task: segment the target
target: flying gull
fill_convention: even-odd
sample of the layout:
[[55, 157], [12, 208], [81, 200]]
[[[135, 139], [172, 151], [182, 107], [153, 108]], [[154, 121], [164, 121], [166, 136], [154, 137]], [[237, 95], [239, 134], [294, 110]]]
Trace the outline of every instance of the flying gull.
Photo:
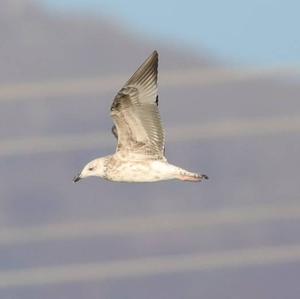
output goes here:
[[117, 139], [117, 148], [114, 154], [96, 159], [88, 163], [79, 174], [74, 177], [73, 181], [77, 182], [81, 179], [92, 176], [100, 177], [110, 181], [123, 182], [151, 182], [176, 179], [183, 181], [198, 182], [209, 177], [203, 174], [193, 173], [169, 163], [164, 155], [165, 143], [165, 136], [160, 117], [158, 106], [158, 90], [157, 86], [158, 68], [158, 54], [155, 50], [138, 69], [119, 92], [114, 99], [111, 109], [111, 114], [114, 124], [112, 132]]

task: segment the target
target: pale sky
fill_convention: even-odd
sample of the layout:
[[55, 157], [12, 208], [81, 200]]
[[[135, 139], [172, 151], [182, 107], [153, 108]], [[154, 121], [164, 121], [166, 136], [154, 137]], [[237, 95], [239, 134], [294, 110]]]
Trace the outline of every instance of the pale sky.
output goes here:
[[205, 0], [189, 0], [181, 1], [167, 0], [163, 1], [155, 0], [150, 1], [134, 0], [130, 1], [118, 0], [41, 0], [54, 10], [67, 11], [73, 10], [82, 12], [86, 11], [101, 15], [111, 16], [128, 26], [130, 30], [145, 36], [172, 40], [187, 47], [191, 47], [197, 50], [203, 47], [223, 59], [236, 64], [259, 65], [265, 65], [300, 64], [300, 0], [253, 0], [249, 1], [239, 0]]

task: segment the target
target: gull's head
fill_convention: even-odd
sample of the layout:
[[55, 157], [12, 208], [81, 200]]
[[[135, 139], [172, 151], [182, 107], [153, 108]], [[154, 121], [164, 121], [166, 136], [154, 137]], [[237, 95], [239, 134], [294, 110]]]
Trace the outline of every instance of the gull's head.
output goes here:
[[99, 158], [90, 162], [86, 165], [85, 166], [80, 173], [79, 173], [73, 178], [73, 182], [75, 182], [75, 183], [84, 178], [92, 176], [103, 177], [105, 176], [105, 163], [107, 159], [105, 158]]

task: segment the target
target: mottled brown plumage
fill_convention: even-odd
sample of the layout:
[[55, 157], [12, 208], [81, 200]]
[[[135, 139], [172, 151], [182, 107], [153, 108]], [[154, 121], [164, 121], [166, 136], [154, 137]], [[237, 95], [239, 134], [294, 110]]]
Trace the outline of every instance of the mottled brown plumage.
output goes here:
[[150, 57], [145, 61], [125, 84], [117, 94], [111, 106], [111, 113], [114, 123], [112, 128], [112, 132], [117, 139], [116, 154], [93, 160], [86, 165], [79, 175], [74, 178], [74, 183], [82, 178], [90, 176], [98, 176], [111, 181], [128, 182], [151, 182], [165, 180], [178, 179], [184, 181], [200, 181], [208, 176], [193, 173], [168, 163], [164, 155], [165, 137], [158, 108], [158, 90], [157, 86], [158, 74], [158, 54], [155, 50]]
[[161, 122], [158, 106], [157, 70], [158, 68], [158, 53], [155, 51], [139, 68], [126, 83], [116, 96], [111, 107], [111, 115], [114, 121], [117, 131], [118, 138], [117, 151], [124, 151], [133, 153], [146, 155], [151, 159], [163, 159], [164, 151], [164, 131]]

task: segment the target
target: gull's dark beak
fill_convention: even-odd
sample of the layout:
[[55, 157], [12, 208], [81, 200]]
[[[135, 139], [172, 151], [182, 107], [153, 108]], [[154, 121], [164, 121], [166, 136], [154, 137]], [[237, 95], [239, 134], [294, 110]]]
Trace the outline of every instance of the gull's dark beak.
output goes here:
[[80, 174], [81, 175], [80, 173], [78, 174], [73, 178], [73, 182], [75, 183], [79, 181], [81, 178]]

